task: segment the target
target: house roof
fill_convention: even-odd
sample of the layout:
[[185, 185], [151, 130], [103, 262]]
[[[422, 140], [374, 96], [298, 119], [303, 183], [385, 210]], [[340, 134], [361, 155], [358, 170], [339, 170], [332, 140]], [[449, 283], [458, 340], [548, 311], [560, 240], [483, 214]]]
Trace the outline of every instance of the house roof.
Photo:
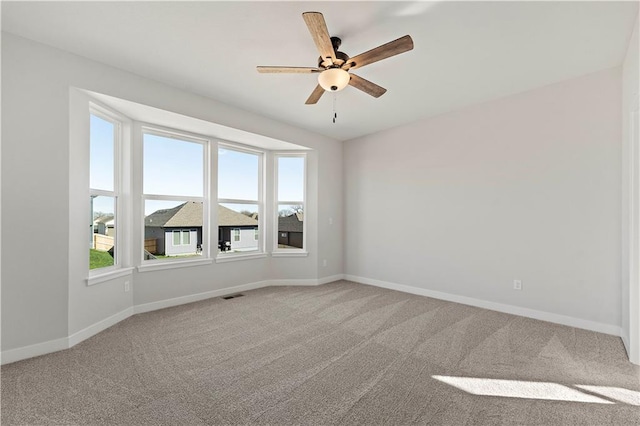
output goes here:
[[96, 224], [102, 223], [106, 224], [109, 222], [113, 223], [114, 216], [112, 214], [108, 214], [103, 216], [98, 217], [93, 221], [95, 225]]
[[[152, 227], [202, 227], [202, 219], [203, 215], [201, 202], [187, 202], [170, 209], [161, 209], [149, 215], [145, 218], [145, 226]], [[258, 222], [256, 219], [234, 211], [218, 204], [218, 218], [219, 226], [257, 226]]]
[[236, 212], [230, 209], [220, 205], [218, 205], [218, 220], [219, 226], [257, 226], [258, 222], [256, 218], [245, 215], [241, 213]]
[[303, 232], [303, 215], [299, 213], [295, 213], [288, 216], [278, 218], [278, 232]]

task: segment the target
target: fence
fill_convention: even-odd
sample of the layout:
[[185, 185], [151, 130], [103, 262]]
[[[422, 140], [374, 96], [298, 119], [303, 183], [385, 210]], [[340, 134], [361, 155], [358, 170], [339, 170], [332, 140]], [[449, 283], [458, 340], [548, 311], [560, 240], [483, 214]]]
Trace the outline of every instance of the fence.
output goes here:
[[93, 234], [93, 248], [100, 251], [107, 251], [111, 249], [114, 245], [114, 239], [113, 237], [101, 234]]
[[[114, 238], [110, 236], [105, 235], [95, 233], [97, 234], [93, 234], [93, 248], [100, 251], [109, 251], [114, 245]], [[157, 248], [156, 243], [156, 239], [144, 239], [144, 249], [152, 254], [156, 254]]]
[[157, 254], [157, 252], [156, 239], [145, 239], [144, 242], [144, 249], [148, 252], [152, 254]]

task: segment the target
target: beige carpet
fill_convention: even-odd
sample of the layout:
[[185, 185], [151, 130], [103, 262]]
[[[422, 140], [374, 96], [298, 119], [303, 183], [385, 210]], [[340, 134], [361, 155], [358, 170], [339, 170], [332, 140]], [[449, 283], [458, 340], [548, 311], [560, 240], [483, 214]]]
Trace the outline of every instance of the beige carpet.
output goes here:
[[620, 338], [442, 301], [342, 281], [322, 286], [269, 288], [246, 292], [244, 297], [227, 300], [218, 298], [132, 317], [69, 350], [2, 366], [2, 425], [101, 424], [140, 425], [263, 424], [363, 425], [438, 424], [623, 425], [640, 424], [640, 369], [628, 362]]

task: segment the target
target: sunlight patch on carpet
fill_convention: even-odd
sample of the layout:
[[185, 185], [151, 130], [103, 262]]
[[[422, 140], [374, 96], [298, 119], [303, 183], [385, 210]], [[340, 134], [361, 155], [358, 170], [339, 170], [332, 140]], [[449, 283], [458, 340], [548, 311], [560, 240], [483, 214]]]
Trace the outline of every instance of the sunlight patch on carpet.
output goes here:
[[636, 406], [640, 406], [640, 392], [632, 390], [616, 387], [584, 385], [575, 385], [579, 388], [590, 392], [599, 394], [603, 396], [617, 401]]
[[445, 376], [433, 375], [432, 377], [437, 380], [457, 388], [474, 395], [530, 399], [576, 402], [606, 404], [614, 404], [613, 402], [588, 394], [579, 391], [557, 383], [514, 380], [462, 377]]

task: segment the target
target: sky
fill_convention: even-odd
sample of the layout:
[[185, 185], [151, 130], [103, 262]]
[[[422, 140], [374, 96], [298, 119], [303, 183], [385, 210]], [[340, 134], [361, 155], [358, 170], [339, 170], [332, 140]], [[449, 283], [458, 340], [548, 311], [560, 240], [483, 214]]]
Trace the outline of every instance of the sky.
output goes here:
[[[197, 197], [204, 197], [204, 145], [200, 143], [150, 134], [143, 134], [143, 190], [145, 194]], [[258, 200], [258, 155], [221, 148], [218, 151], [218, 198]], [[90, 187], [94, 189], [113, 190], [114, 184], [114, 151], [113, 147], [114, 125], [92, 113], [90, 123]], [[294, 201], [303, 199], [304, 169], [304, 159], [300, 157], [278, 157], [278, 201]], [[147, 200], [145, 204], [145, 216], [161, 208], [170, 208], [182, 203], [174, 201]], [[94, 211], [112, 213], [114, 209], [113, 198], [101, 196], [94, 199]], [[242, 204], [232, 205], [224, 204], [237, 211], [251, 210], [252, 205]], [[287, 206], [281, 205], [279, 210]]]

